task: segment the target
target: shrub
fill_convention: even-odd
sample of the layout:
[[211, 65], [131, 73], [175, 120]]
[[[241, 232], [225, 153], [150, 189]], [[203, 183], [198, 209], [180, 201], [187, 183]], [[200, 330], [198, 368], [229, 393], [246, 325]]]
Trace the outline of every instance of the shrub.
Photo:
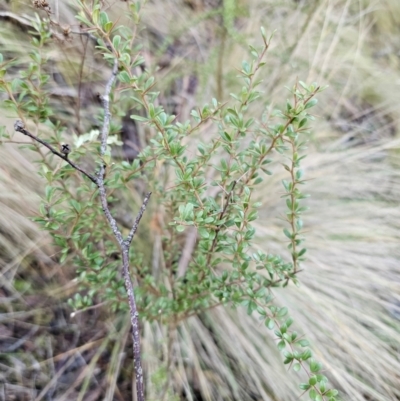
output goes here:
[[[293, 322], [287, 307], [277, 304], [272, 289], [298, 283], [298, 277], [305, 254], [302, 215], [306, 208], [301, 202], [306, 196], [301, 190], [304, 180], [301, 166], [309, 132], [310, 110], [317, 102], [315, 95], [323, 89], [315, 83], [308, 85], [299, 80], [289, 89], [290, 99], [282, 110], [267, 108], [259, 118], [253, 117], [252, 106], [263, 94], [258, 91], [260, 70], [271, 40], [261, 28], [263, 44], [261, 48], [250, 47], [251, 61], [243, 62], [237, 78], [243, 85], [240, 92], [232, 95], [232, 101], [224, 104], [213, 98], [210, 103], [191, 111], [191, 121], [182, 121], [166, 112], [159, 102], [155, 80], [144, 66], [144, 60], [137, 48], [135, 32], [140, 20], [140, 1], [129, 6], [133, 30], [109, 20], [108, 14], [97, 1], [90, 5], [80, 1], [77, 19], [85, 28], [77, 33], [62, 27], [52, 19], [46, 2], [35, 2], [50, 18], [39, 18], [34, 22], [29, 66], [15, 60], [0, 60], [0, 87], [9, 96], [5, 103], [18, 117], [14, 129], [32, 139], [25, 145], [37, 154], [42, 176], [47, 182], [40, 212], [35, 221], [50, 233], [60, 250], [59, 263], [74, 263], [81, 290], [68, 303], [77, 310], [105, 301], [114, 313], [130, 308], [138, 400], [144, 400], [143, 370], [141, 363], [139, 321], [159, 321], [172, 333], [189, 318], [222, 305], [231, 307], [244, 306], [249, 314], [253, 314], [275, 333], [278, 348], [284, 356], [284, 363], [296, 371], [303, 369], [308, 380], [299, 387], [313, 400], [337, 400], [337, 390], [329, 389], [321, 365], [312, 356], [308, 341], [291, 328]], [[49, 88], [50, 76], [46, 69], [49, 58], [45, 49], [60, 35], [86, 35], [112, 68], [97, 110], [97, 126], [78, 136], [69, 137], [52, 104]], [[255, 190], [273, 172], [271, 167], [280, 163], [287, 172], [282, 197], [286, 203], [286, 227], [283, 232], [288, 242], [288, 255], [277, 255], [255, 249], [253, 243], [256, 231], [252, 224], [260, 207]], [[146, 134], [145, 143], [129, 161], [121, 157], [120, 126], [112, 116], [120, 116], [124, 104], [129, 104], [133, 111], [130, 117]], [[20, 67], [20, 77], [8, 81], [7, 69]], [[149, 244], [155, 245], [158, 240], [159, 251], [152, 255]], [[3, 132], [4, 141], [13, 140], [13, 134]], [[143, 216], [138, 237], [133, 240]], [[133, 290], [131, 274], [136, 284]]]

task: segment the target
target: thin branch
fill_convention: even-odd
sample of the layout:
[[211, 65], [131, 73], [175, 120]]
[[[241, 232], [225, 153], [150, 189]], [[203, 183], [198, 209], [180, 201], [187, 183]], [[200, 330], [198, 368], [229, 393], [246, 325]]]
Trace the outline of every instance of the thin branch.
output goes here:
[[[144, 392], [144, 382], [141, 355], [140, 336], [138, 312], [134, 294], [134, 290], [129, 270], [129, 249], [134, 236], [151, 195], [151, 193], [147, 194], [136, 218], [128, 237], [124, 240], [115, 220], [111, 214], [108, 206], [106, 190], [104, 182], [104, 175], [106, 166], [103, 162], [97, 177], [97, 183], [99, 190], [102, 207], [105, 215], [121, 248], [123, 275], [125, 287], [127, 293], [130, 312], [130, 317], [132, 329], [133, 351], [134, 364], [135, 368], [136, 390], [137, 401], [145, 401]], [[111, 116], [110, 107], [110, 93], [118, 71], [118, 60], [115, 59], [111, 77], [107, 83], [103, 97], [104, 118], [101, 133], [101, 143], [100, 154], [102, 157], [106, 154]]]
[[[230, 206], [231, 199], [233, 195], [234, 190], [238, 181], [234, 180], [230, 191], [227, 195], [226, 198], [226, 202], [223, 209], [220, 214], [219, 218], [220, 222], [224, 217], [227, 211], [229, 204]], [[218, 235], [222, 227], [222, 225], [220, 225], [216, 228], [215, 232], [215, 236], [212, 243], [207, 259], [207, 266], [210, 264], [212, 256], [214, 252], [218, 239]]]
[[[33, 24], [34, 20], [29, 16], [25, 15], [19, 16], [11, 12], [5, 11], [0, 11], [0, 20], [3, 19], [17, 25], [21, 28], [26, 32], [25, 28], [33, 28]], [[68, 29], [66, 33], [60, 33], [53, 29], [49, 29], [50, 34], [58, 39], [62, 40], [67, 38], [70, 34], [86, 36], [96, 45], [97, 43], [97, 39], [94, 35], [89, 32], [82, 32], [69, 30], [70, 28], [68, 25]], [[50, 19], [51, 24], [58, 27], [63, 31], [63, 27], [61, 27], [59, 22], [54, 20]], [[38, 32], [33, 31], [31, 35], [39, 36]]]
[[102, 207], [102, 209], [107, 219], [115, 237], [117, 240], [121, 248], [122, 248], [124, 244], [124, 240], [122, 235], [119, 229], [118, 228], [117, 223], [113, 216], [112, 216], [108, 205], [106, 191], [104, 183], [103, 175], [99, 176], [97, 180], [97, 184], [99, 189], [100, 199]]
[[59, 152], [52, 146], [43, 140], [34, 135], [25, 129], [24, 124], [21, 120], [17, 120], [14, 125], [15, 131], [19, 132], [27, 136], [40, 143], [44, 146], [48, 148], [51, 152], [65, 161], [69, 164], [75, 169], [80, 172], [87, 177], [94, 183], [98, 186], [97, 180], [95, 177], [88, 173], [73, 162], [68, 158], [68, 156], [63, 154]]
[[103, 98], [104, 118], [103, 125], [101, 133], [101, 144], [100, 155], [104, 157], [107, 147], [107, 142], [109, 131], [110, 121], [111, 117], [110, 106], [110, 94], [112, 86], [116, 78], [118, 71], [118, 61], [119, 60], [115, 59], [111, 77], [107, 83], [105, 91]]
[[145, 401], [144, 394], [144, 386], [143, 371], [141, 361], [141, 353], [140, 338], [138, 312], [135, 300], [133, 286], [129, 271], [129, 248], [125, 246], [122, 251], [123, 269], [123, 275], [125, 286], [127, 292], [130, 311], [130, 317], [132, 329], [133, 349], [134, 364], [135, 368], [136, 388], [137, 401]]
[[[122, 246], [124, 242], [122, 235], [117, 226], [116, 220], [112, 216], [109, 209], [107, 199], [106, 192], [104, 184], [103, 173], [96, 178], [78, 166], [70, 160], [69, 160], [68, 156], [63, 154], [59, 152], [53, 147], [48, 143], [32, 134], [24, 128], [23, 121], [17, 120], [14, 125], [14, 129], [19, 132], [30, 137], [34, 140], [40, 143], [44, 146], [48, 148], [52, 153], [69, 163], [72, 167], [86, 176], [99, 188], [100, 198], [101, 203], [103, 211], [116, 238], [120, 246]], [[104, 170], [104, 165], [101, 169]]]
[[[107, 149], [107, 142], [111, 117], [110, 106], [110, 101], [109, 103], [111, 89], [116, 77], [118, 69], [118, 60], [115, 58], [112, 74], [106, 85], [105, 92], [103, 96], [103, 103], [104, 115], [103, 126], [101, 132], [101, 142], [100, 155], [104, 156]], [[97, 182], [99, 190], [101, 203], [103, 211], [116, 238], [120, 246], [123, 247], [124, 241], [122, 234], [118, 228], [116, 220], [113, 217], [110, 212], [107, 200], [106, 189], [104, 183], [105, 168], [106, 168], [105, 164], [103, 163], [98, 173]]]
[[130, 246], [134, 236], [138, 228], [138, 226], [143, 215], [145, 211], [151, 195], [151, 192], [148, 192], [145, 197], [143, 201], [142, 205], [135, 220], [133, 225], [127, 238], [125, 241], [125, 245], [128, 247]]

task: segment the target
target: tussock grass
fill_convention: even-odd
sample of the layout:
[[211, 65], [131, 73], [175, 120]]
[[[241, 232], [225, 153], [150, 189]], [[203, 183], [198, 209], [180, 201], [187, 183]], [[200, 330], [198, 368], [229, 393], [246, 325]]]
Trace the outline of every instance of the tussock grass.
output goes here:
[[15, 262], [18, 264], [29, 255], [35, 254], [35, 258], [45, 261], [49, 259], [46, 252], [50, 249], [49, 239], [46, 233], [40, 232], [35, 224], [26, 217], [34, 214], [37, 210], [40, 199], [36, 191], [43, 183], [36, 173], [36, 166], [22, 153], [17, 148], [10, 145], [5, 145], [0, 149], [2, 162], [0, 166], [0, 201], [1, 205], [0, 222], [0, 241], [2, 260], [2, 265]]
[[[399, 189], [399, 172], [391, 167], [387, 155], [390, 148], [398, 148], [399, 140], [379, 145], [331, 154], [312, 154], [306, 163], [307, 175], [314, 178], [306, 184], [311, 197], [307, 202], [313, 212], [306, 216], [305, 235], [307, 239], [308, 260], [301, 275], [302, 287], [282, 294], [281, 302], [289, 307], [295, 320], [313, 342], [313, 350], [324, 362], [328, 373], [347, 394], [348, 399], [395, 399], [400, 396], [397, 387], [399, 363], [397, 356], [400, 324], [398, 314], [400, 291], [398, 285], [400, 274], [398, 267], [400, 231], [399, 214], [396, 199]], [[270, 246], [272, 252], [284, 252], [274, 229], [264, 230], [264, 224], [260, 224], [257, 229], [263, 241], [261, 246]], [[266, 237], [271, 239], [265, 244]]]

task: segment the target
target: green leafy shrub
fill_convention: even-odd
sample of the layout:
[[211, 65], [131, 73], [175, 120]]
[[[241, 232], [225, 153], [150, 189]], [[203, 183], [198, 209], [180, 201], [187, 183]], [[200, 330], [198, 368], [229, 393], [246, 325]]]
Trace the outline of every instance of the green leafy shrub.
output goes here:
[[[310, 110], [317, 102], [315, 95], [322, 90], [316, 83], [308, 85], [300, 81], [289, 89], [290, 99], [282, 110], [268, 108], [257, 118], [252, 115], [252, 104], [265, 95], [257, 90], [260, 73], [270, 41], [262, 28], [263, 46], [259, 49], [250, 47], [251, 61], [243, 62], [237, 78], [242, 84], [241, 92], [232, 95], [232, 101], [225, 104], [213, 99], [207, 104], [192, 111], [190, 121], [180, 121], [176, 116], [167, 114], [158, 101], [157, 85], [150, 73], [143, 68], [144, 60], [137, 48], [136, 31], [111, 21], [98, 1], [90, 6], [79, 1], [80, 11], [77, 19], [85, 28], [84, 34], [95, 43], [99, 53], [113, 66], [96, 116], [100, 126], [71, 140], [52, 107], [48, 83], [51, 77], [44, 69], [49, 60], [46, 50], [59, 27], [53, 20], [36, 18], [29, 65], [19, 65], [17, 61], [0, 60], [0, 87], [8, 96], [7, 107], [19, 117], [15, 129], [33, 140], [27, 146], [37, 153], [42, 175], [47, 183], [40, 213], [34, 220], [51, 234], [60, 251], [59, 263], [74, 263], [81, 290], [68, 302], [74, 309], [82, 309], [105, 301], [115, 313], [130, 308], [135, 352], [138, 344], [137, 314], [145, 322], [160, 321], [172, 334], [189, 318], [222, 305], [232, 307], [243, 306], [275, 333], [278, 348], [284, 356], [284, 363], [296, 371], [303, 370], [308, 380], [299, 386], [313, 400], [336, 400], [338, 391], [329, 388], [321, 366], [312, 356], [308, 341], [291, 328], [293, 322], [287, 307], [275, 303], [273, 288], [286, 286], [291, 282], [298, 284], [298, 274], [305, 255], [302, 215], [306, 208], [301, 201], [307, 196], [301, 190], [304, 180], [301, 166], [309, 132]], [[257, 210], [261, 205], [255, 191], [280, 162], [287, 173], [282, 196], [286, 205], [286, 227], [283, 233], [288, 243], [288, 255], [276, 255], [253, 248], [256, 231], [252, 224], [258, 217]], [[117, 154], [121, 143], [118, 137], [120, 126], [111, 120], [125, 103], [132, 105], [134, 112], [130, 117], [146, 132], [146, 141], [133, 161], [122, 160]], [[134, 28], [140, 23], [140, 2], [130, 5], [130, 16]], [[7, 69], [17, 66], [21, 69], [20, 78], [7, 80]], [[138, 383], [142, 381], [140, 354], [134, 353]], [[148, 208], [136, 239], [132, 242], [147, 203]], [[129, 275], [133, 276], [136, 285], [134, 298], [129, 282]], [[13, 139], [13, 134], [3, 132], [4, 141]], [[143, 389], [138, 387], [138, 400], [143, 399]], [[45, 12], [50, 11], [40, 2]]]

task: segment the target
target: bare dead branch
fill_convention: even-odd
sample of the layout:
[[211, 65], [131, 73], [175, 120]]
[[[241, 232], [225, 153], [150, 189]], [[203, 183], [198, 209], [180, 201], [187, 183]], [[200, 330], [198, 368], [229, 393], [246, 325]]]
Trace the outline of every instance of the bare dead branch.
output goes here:
[[44, 146], [48, 148], [51, 152], [65, 161], [69, 164], [75, 169], [80, 172], [87, 177], [94, 183], [98, 186], [97, 180], [95, 177], [88, 173], [73, 162], [69, 159], [67, 155], [59, 152], [52, 146], [45, 141], [26, 130], [24, 124], [21, 120], [17, 120], [14, 125], [15, 131], [19, 132], [27, 136], [40, 143]]

